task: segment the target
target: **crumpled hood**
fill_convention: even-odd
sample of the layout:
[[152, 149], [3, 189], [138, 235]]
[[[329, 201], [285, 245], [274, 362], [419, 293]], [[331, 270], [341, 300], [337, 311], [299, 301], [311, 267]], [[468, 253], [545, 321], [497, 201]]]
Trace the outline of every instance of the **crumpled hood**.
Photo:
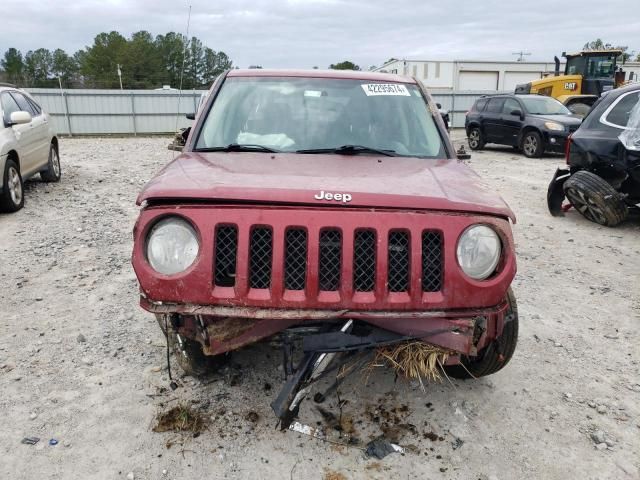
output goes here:
[[[343, 207], [396, 208], [412, 210], [435, 210], [490, 214], [510, 218], [515, 222], [515, 216], [503, 199], [487, 186], [475, 172], [458, 160], [445, 159], [437, 160], [420, 158], [355, 155], [231, 152], [188, 152], [182, 154], [166, 166], [144, 187], [137, 200], [138, 205], [145, 201], [213, 201]], [[332, 198], [339, 193], [339, 201]]]

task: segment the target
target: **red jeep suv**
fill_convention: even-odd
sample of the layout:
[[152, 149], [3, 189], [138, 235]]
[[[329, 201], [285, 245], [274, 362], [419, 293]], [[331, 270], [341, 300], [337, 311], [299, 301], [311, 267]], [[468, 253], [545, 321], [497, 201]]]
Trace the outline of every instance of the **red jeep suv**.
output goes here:
[[351, 71], [231, 70], [217, 79], [196, 118], [181, 155], [161, 170], [144, 188], [137, 200], [142, 209], [134, 230], [133, 265], [139, 281], [142, 308], [156, 314], [184, 369], [195, 374], [211, 357], [301, 326], [318, 328], [318, 336], [305, 350], [337, 352], [417, 339], [449, 350], [448, 374], [459, 377], [487, 375], [506, 365], [516, 346], [518, 326], [517, 308], [510, 288], [516, 269], [511, 224], [515, 217], [505, 202], [457, 157], [433, 100], [420, 82], [405, 76]]

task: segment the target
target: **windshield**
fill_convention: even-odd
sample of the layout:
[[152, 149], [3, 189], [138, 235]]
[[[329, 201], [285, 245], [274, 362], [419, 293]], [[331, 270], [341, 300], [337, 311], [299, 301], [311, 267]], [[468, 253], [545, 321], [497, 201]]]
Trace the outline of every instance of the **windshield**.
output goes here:
[[542, 96], [538, 96], [536, 97], [521, 97], [520, 99], [524, 105], [526, 110], [529, 114], [552, 115], [570, 115], [572, 112], [565, 107], [562, 103], [550, 97]]
[[[218, 149], [233, 145], [261, 146], [281, 152], [294, 152], [305, 150], [335, 149], [348, 144], [392, 152], [397, 155], [439, 158], [445, 157], [443, 143], [424, 97], [416, 85], [374, 83], [364, 80], [342, 79], [275, 77], [229, 77], [225, 81], [207, 116], [194, 150]], [[356, 153], [371, 154], [376, 153], [360, 148]]]

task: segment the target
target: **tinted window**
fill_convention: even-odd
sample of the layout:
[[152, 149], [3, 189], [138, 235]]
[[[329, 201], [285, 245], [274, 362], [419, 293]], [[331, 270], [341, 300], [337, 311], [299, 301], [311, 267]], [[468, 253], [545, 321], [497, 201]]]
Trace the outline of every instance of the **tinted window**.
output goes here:
[[503, 113], [508, 114], [506, 115], [511, 115], [511, 112], [515, 110], [522, 110], [520, 105], [516, 100], [509, 98], [505, 100], [503, 108]]
[[606, 121], [617, 126], [624, 127], [627, 125], [631, 111], [639, 100], [640, 98], [640, 92], [632, 92], [619, 98], [605, 118]]
[[0, 99], [4, 113], [4, 121], [9, 123], [11, 113], [22, 110], [13, 98], [8, 92], [5, 92], [0, 95]]
[[196, 145], [196, 150], [225, 147], [230, 144], [257, 144], [285, 152], [315, 149], [333, 149], [345, 145], [360, 145], [385, 150], [391, 150], [401, 156], [443, 157], [444, 148], [432, 114], [418, 87], [412, 84], [390, 84], [373, 83], [365, 80], [341, 79], [274, 77], [227, 77], [206, 117]]
[[22, 94], [15, 92], [11, 92], [11, 95], [19, 106], [21, 111], [25, 111], [29, 113], [33, 116], [37, 115], [33, 107]]
[[489, 102], [486, 109], [487, 112], [497, 113], [502, 111], [502, 108], [504, 100], [503, 98], [492, 98]]
[[484, 98], [477, 100], [474, 106], [474, 110], [478, 111], [482, 111], [488, 101], [488, 99]]

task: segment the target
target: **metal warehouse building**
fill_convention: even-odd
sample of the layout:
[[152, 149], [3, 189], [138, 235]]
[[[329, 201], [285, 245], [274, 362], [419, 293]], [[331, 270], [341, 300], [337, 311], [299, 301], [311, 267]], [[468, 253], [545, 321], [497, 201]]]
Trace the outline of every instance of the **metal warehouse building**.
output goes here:
[[[374, 71], [402, 74], [417, 77], [428, 87], [437, 90], [441, 89], [455, 91], [485, 91], [489, 92], [504, 91], [513, 91], [516, 85], [541, 78], [547, 73], [553, 72], [555, 67], [554, 62], [537, 62], [458, 60], [449, 61], [429, 60], [411, 60], [405, 59], [391, 61], [380, 67]], [[635, 72], [636, 77], [640, 71], [640, 64], [636, 62], [629, 62], [622, 67], [627, 72]], [[561, 63], [560, 71], [564, 72], [564, 63]]]

